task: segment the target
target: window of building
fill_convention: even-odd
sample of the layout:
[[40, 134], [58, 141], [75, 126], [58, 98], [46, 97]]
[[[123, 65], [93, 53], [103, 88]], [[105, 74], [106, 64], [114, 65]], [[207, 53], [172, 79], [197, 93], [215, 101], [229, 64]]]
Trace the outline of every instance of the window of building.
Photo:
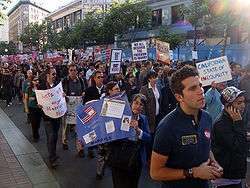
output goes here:
[[75, 13], [75, 20], [74, 18], [75, 23], [76, 23], [81, 20], [81, 10], [76, 12]]
[[162, 24], [162, 9], [156, 9], [158, 10], [153, 10], [152, 13], [152, 27], [155, 27], [163, 25]]
[[184, 5], [182, 4], [180, 5], [173, 6], [171, 7], [172, 19], [172, 24], [174, 24], [180, 21], [183, 21], [184, 20], [183, 7]]
[[64, 17], [64, 27], [70, 27], [71, 22], [70, 24], [70, 22], [71, 18], [70, 20], [70, 15], [68, 15]]

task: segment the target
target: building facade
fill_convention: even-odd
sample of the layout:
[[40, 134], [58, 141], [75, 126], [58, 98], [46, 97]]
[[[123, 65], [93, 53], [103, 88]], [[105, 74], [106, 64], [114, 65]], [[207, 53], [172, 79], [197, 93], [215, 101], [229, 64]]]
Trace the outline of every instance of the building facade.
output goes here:
[[8, 43], [9, 41], [9, 34], [8, 36], [9, 26], [8, 19], [7, 19], [3, 21], [2, 25], [0, 25], [0, 42], [4, 42]]
[[63, 29], [68, 27], [70, 28], [76, 25], [77, 23], [78, 22], [82, 20], [87, 13], [95, 10], [99, 10], [104, 11], [109, 9], [111, 1], [109, 0], [76, 0], [66, 5], [51, 13], [46, 18], [52, 22], [53, 29], [54, 29], [58, 32], [62, 31]]
[[34, 22], [42, 23], [42, 22], [49, 13], [50, 12], [34, 3], [33, 3], [28, 0], [21, 0], [9, 11], [8, 15], [9, 19], [9, 40], [17, 44], [20, 51], [22, 51], [22, 45], [19, 40], [20, 35], [21, 35], [26, 27], [31, 23], [36, 23]]

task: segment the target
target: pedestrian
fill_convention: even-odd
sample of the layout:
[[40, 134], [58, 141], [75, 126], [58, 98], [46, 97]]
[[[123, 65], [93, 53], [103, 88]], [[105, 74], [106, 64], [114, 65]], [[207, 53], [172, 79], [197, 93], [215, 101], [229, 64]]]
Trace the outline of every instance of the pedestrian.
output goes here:
[[[58, 160], [59, 157], [58, 157], [56, 153], [56, 149], [58, 137], [59, 127], [60, 129], [61, 118], [52, 118], [44, 114], [44, 112], [43, 111], [42, 115], [44, 122], [45, 131], [47, 139], [47, 147], [49, 155], [49, 163], [51, 168], [54, 168], [59, 165]], [[45, 72], [45, 74], [46, 76], [44, 80], [41, 80], [38, 90], [45, 90], [50, 89], [56, 86], [59, 82], [56, 78], [56, 71], [54, 67], [48, 66]]]
[[215, 122], [212, 134], [212, 149], [215, 158], [223, 168], [223, 174], [222, 178], [214, 181], [213, 183], [219, 188], [243, 188], [242, 181], [246, 176], [247, 168], [247, 154], [248, 150], [247, 143], [247, 134], [246, 129], [244, 125], [243, 116], [245, 109], [245, 91], [242, 91], [233, 86], [225, 88], [222, 92], [221, 97], [224, 108], [223, 112], [220, 118]]
[[145, 167], [147, 163], [146, 143], [151, 143], [151, 137], [149, 129], [148, 121], [145, 115], [142, 115], [142, 111], [146, 103], [146, 97], [141, 94], [137, 94], [132, 98], [131, 108], [133, 116], [131, 121], [130, 126], [134, 128], [136, 133], [133, 139], [126, 139], [115, 141], [111, 144], [111, 157], [110, 161], [112, 169], [113, 188], [137, 188], [141, 173], [143, 167]]
[[151, 161], [150, 175], [155, 180], [161, 181], [162, 188], [208, 188], [208, 180], [219, 178], [222, 174], [222, 169], [217, 162], [216, 162], [210, 149], [210, 144], [211, 140], [210, 136], [212, 124], [212, 120], [208, 113], [203, 110], [205, 103], [204, 92], [201, 84], [199, 80], [198, 74], [195, 68], [190, 66], [185, 66], [177, 71], [171, 76], [170, 87], [178, 102], [176, 109], [166, 116], [160, 123], [155, 134], [155, 136]]
[[[68, 76], [63, 79], [62, 81], [62, 85], [64, 92], [66, 95], [66, 100], [68, 96], [69, 97], [73, 96], [82, 97], [84, 96], [86, 87], [82, 78], [78, 77], [77, 74], [77, 68], [76, 64], [70, 64], [68, 67]], [[64, 150], [68, 150], [68, 131], [70, 126], [74, 127], [76, 125], [68, 125], [66, 121], [67, 113], [66, 113], [62, 119], [62, 145]], [[80, 149], [78, 152], [79, 156], [81, 156], [82, 158], [83, 149]]]
[[41, 115], [41, 110], [38, 105], [35, 92], [37, 89], [39, 85], [39, 81], [38, 77], [34, 77], [31, 82], [31, 83], [27, 88], [25, 92], [24, 102], [25, 110], [26, 113], [29, 114], [32, 130], [33, 141], [36, 142], [38, 142], [40, 138], [39, 129], [40, 129]]

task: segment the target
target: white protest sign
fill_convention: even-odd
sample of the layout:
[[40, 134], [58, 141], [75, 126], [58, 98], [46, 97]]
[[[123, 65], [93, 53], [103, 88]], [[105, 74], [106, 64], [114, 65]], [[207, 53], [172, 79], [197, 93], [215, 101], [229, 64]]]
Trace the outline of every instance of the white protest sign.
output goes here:
[[39, 106], [40, 104], [43, 108], [42, 109], [45, 114], [46, 115], [52, 118], [57, 118], [61, 117], [66, 113], [67, 109], [65, 98], [63, 95], [62, 83], [61, 82], [55, 87], [50, 89], [44, 90], [35, 90], [36, 95]]
[[67, 96], [68, 100], [67, 105], [66, 122], [68, 124], [76, 124], [76, 115], [75, 111], [76, 107], [80, 104], [82, 104], [82, 97], [80, 96]]
[[121, 62], [111, 62], [110, 70], [110, 74], [115, 74], [120, 73], [121, 66]]
[[146, 41], [139, 41], [141, 42], [136, 42], [132, 43], [132, 49], [133, 57], [133, 61], [141, 61], [148, 60], [147, 45]]
[[197, 69], [199, 74], [202, 85], [205, 86], [211, 85], [211, 84], [214, 80], [217, 84], [218, 83], [230, 80], [232, 79], [231, 70], [229, 65], [228, 60], [226, 56], [224, 56], [219, 58], [218, 58], [202, 62], [196, 64]]
[[198, 55], [197, 51], [192, 51], [192, 59], [193, 59], [197, 60], [198, 59]]
[[174, 59], [173, 54], [173, 50], [169, 50], [169, 56], [170, 60], [173, 60]]
[[158, 61], [169, 64], [170, 62], [169, 51], [170, 45], [169, 43], [158, 40], [156, 40], [156, 55], [157, 61]]
[[72, 63], [73, 61], [73, 50], [69, 49], [68, 48], [69, 58], [69, 63]]
[[122, 60], [122, 50], [120, 49], [112, 49], [111, 54], [111, 62], [121, 62]]

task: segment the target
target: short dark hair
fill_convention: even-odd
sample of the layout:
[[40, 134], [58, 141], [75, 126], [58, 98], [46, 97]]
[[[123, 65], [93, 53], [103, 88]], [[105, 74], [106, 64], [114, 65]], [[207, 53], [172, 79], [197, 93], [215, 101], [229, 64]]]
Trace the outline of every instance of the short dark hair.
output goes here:
[[153, 70], [150, 70], [147, 74], [146, 78], [149, 83], [149, 79], [155, 77], [157, 77], [157, 73]]
[[114, 86], [115, 87], [117, 84], [117, 82], [113, 81], [111, 81], [107, 83], [106, 86], [106, 92], [109, 96], [110, 95], [109, 92], [109, 90], [112, 90]]
[[173, 94], [179, 94], [183, 95], [184, 84], [183, 86], [182, 81], [186, 79], [186, 78], [198, 76], [198, 73], [195, 67], [188, 65], [185, 66], [178, 70], [174, 73], [173, 74], [170, 81], [170, 87]]

